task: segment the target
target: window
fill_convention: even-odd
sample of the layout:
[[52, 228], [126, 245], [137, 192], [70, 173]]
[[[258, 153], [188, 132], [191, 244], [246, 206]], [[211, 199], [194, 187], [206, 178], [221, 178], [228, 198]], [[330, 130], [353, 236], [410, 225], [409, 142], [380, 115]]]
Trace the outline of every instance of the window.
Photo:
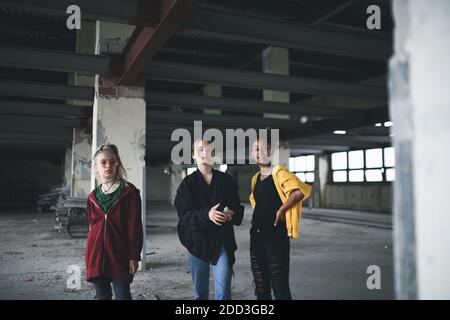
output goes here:
[[310, 155], [306, 156], [291, 157], [289, 160], [289, 170], [297, 175], [298, 178], [304, 182], [314, 182], [315, 159], [315, 155]]
[[361, 150], [357, 151], [352, 151], [348, 153], [349, 163], [349, 169], [360, 169], [364, 168], [364, 152]]
[[393, 147], [389, 147], [384, 149], [384, 165], [386, 168], [386, 174], [385, 172], [386, 177], [386, 181], [394, 181], [395, 179], [395, 169], [393, 168], [395, 165], [395, 154], [394, 149]]
[[377, 168], [382, 167], [382, 161], [383, 163], [382, 156], [382, 149], [370, 149], [365, 151], [366, 159], [366, 167], [369, 168]]
[[379, 148], [363, 150], [358, 150], [346, 152], [340, 152], [332, 153], [331, 156], [332, 182], [390, 182], [395, 180], [395, 153], [393, 147], [388, 147], [386, 148]]
[[347, 169], [347, 152], [341, 152], [337, 153], [333, 153], [332, 156], [332, 169], [334, 170], [343, 169]]

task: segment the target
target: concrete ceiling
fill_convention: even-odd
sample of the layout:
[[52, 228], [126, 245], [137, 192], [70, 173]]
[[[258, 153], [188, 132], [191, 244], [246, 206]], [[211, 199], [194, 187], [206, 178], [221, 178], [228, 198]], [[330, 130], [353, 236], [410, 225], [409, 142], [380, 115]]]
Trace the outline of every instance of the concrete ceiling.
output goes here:
[[[200, 115], [217, 127], [269, 126], [280, 129], [282, 134], [292, 140], [292, 154], [390, 145], [389, 129], [374, 127], [374, 123], [388, 120], [386, 78], [387, 62], [392, 50], [392, 25], [390, 1], [321, 0], [311, 1], [202, 0], [198, 2], [190, 17], [164, 44], [141, 73], [146, 79], [147, 106], [149, 111], [148, 124], [148, 148], [151, 161], [165, 161], [170, 153], [168, 148], [161, 147], [159, 141], [170, 135], [170, 128], [185, 126]], [[110, 71], [112, 56], [98, 56], [76, 53], [76, 32], [68, 32], [65, 25], [66, 7], [75, 1], [66, 0], [0, 0], [0, 151], [20, 152], [38, 144], [53, 152], [64, 152], [65, 147], [71, 145], [71, 126], [88, 126], [91, 113], [89, 105], [93, 102], [93, 87], [68, 86], [70, 77], [76, 72], [87, 74], [104, 74]], [[139, 9], [142, 4], [139, 0], [121, 1], [117, 0], [97, 1], [77, 0], [85, 19], [109, 21], [141, 26], [147, 23]], [[262, 50], [270, 45], [288, 47], [290, 57], [289, 76], [280, 76], [262, 73]], [[366, 9], [369, 4], [378, 4], [382, 10], [382, 31], [370, 31], [365, 28]], [[262, 89], [290, 91], [290, 103], [262, 103]], [[211, 82], [221, 84], [223, 98], [202, 97], [202, 88]], [[212, 118], [198, 112], [207, 107], [220, 108], [225, 116]], [[263, 117], [263, 111], [289, 115], [290, 120], [271, 120]], [[336, 128], [352, 131], [352, 137], [332, 135]], [[86, 101], [87, 106], [73, 106], [67, 102], [73, 99]], [[308, 122], [302, 124], [299, 119], [308, 116]], [[174, 107], [178, 107], [180, 112], [168, 112]], [[162, 123], [169, 123], [163, 128], [157, 126]]]

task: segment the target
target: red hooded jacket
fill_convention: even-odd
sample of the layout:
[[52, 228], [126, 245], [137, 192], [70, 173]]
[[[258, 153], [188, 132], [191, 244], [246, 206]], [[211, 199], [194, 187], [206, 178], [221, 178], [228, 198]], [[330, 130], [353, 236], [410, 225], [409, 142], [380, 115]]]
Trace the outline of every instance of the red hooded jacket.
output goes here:
[[118, 277], [129, 277], [131, 283], [134, 277], [129, 274], [129, 260], [135, 260], [139, 261], [143, 243], [143, 229], [141, 215], [141, 199], [139, 191], [133, 184], [127, 182], [120, 196], [107, 212], [105, 213], [97, 201], [93, 191], [89, 194], [87, 202], [87, 214], [89, 225], [89, 232], [87, 237], [85, 253], [86, 269], [86, 278], [88, 282], [94, 278], [99, 276]]

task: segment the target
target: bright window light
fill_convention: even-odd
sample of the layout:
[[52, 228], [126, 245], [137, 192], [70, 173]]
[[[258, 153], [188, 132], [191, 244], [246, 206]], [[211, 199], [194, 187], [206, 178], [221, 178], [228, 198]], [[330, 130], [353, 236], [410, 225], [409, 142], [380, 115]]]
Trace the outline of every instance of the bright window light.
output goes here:
[[289, 160], [289, 171], [294, 172], [295, 170], [295, 159], [294, 157], [290, 157]]
[[333, 153], [332, 156], [332, 169], [334, 170], [347, 169], [347, 152], [340, 152], [338, 153]]
[[377, 127], [381, 127], [382, 125], [382, 123], [376, 123], [375, 126]]
[[347, 171], [334, 171], [333, 174], [333, 182], [347, 182]]
[[365, 175], [366, 173], [366, 180], [369, 182], [381, 182], [383, 179], [382, 173], [381, 169], [376, 169], [372, 170], [366, 170]]
[[296, 176], [303, 182], [307, 181], [306, 180], [306, 176], [305, 173], [299, 172], [300, 173], [296, 173]]
[[339, 135], [345, 135], [346, 133], [346, 131], [344, 130], [336, 130], [335, 129], [334, 134]]
[[306, 173], [306, 182], [314, 182], [314, 174], [313, 172], [310, 172]]
[[385, 122], [384, 123], [384, 127], [391, 127], [393, 124], [393, 122], [389, 121]]
[[395, 165], [395, 152], [393, 147], [389, 147], [384, 149], [384, 166], [389, 167], [394, 167]]
[[394, 181], [395, 179], [395, 169], [391, 168], [387, 169], [386, 170], [386, 181]]
[[304, 156], [300, 156], [295, 158], [294, 166], [295, 172], [302, 171], [306, 171], [306, 157]]
[[351, 151], [348, 153], [349, 161], [349, 169], [360, 169], [364, 167], [364, 154], [363, 150], [359, 150], [357, 151]]
[[350, 170], [349, 173], [349, 181], [352, 182], [363, 182], [364, 180], [364, 170]]
[[366, 150], [366, 167], [369, 168], [378, 168], [382, 167], [382, 149], [380, 148], [376, 148], [378, 149], [372, 149]]
[[306, 156], [306, 171], [314, 171], [315, 167], [315, 156], [313, 155], [309, 155], [311, 156]]

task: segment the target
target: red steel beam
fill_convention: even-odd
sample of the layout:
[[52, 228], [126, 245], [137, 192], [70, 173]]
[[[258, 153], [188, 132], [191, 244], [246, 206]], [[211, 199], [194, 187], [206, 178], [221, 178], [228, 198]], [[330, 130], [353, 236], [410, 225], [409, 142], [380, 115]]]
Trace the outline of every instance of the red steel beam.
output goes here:
[[[198, 0], [161, 0], [159, 3], [154, 1], [146, 7], [150, 10], [158, 10], [160, 16], [159, 23], [154, 27], [136, 27], [129, 41], [122, 54], [122, 60], [123, 72], [119, 77], [118, 84], [130, 85], [135, 83], [146, 66], [163, 46], [170, 36], [174, 34], [191, 14]], [[149, 16], [154, 16], [154, 14], [149, 14]]]

